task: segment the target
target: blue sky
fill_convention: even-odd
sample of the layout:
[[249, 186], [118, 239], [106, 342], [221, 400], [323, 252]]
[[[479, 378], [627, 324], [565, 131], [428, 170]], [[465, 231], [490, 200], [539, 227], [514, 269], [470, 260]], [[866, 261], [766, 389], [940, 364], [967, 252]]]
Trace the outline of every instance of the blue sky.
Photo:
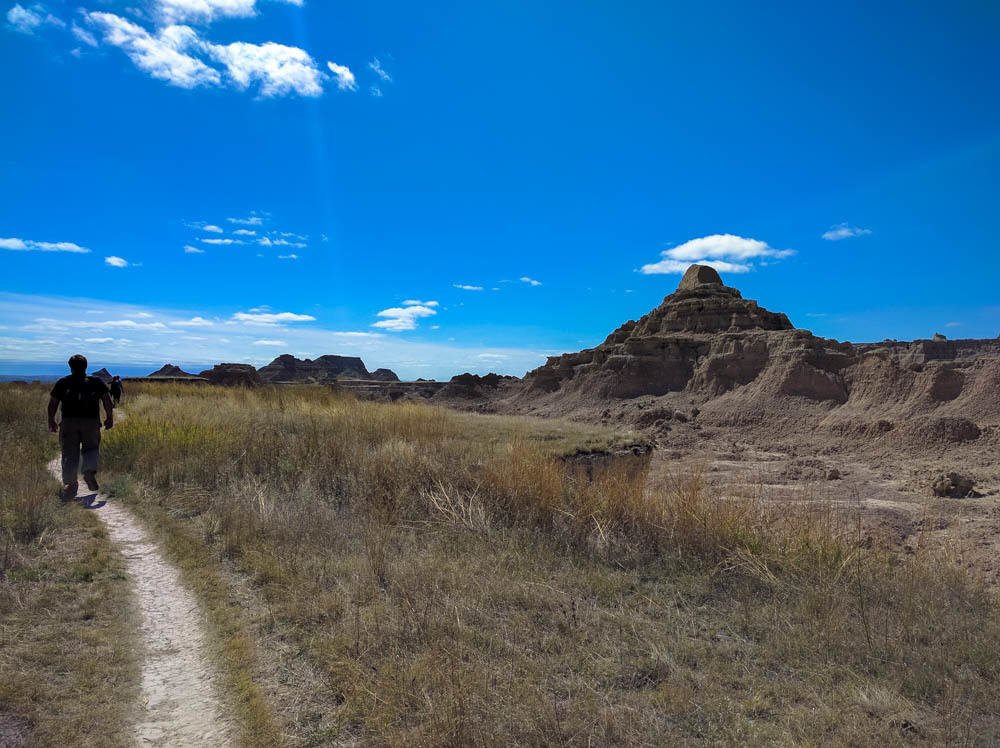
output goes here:
[[592, 2], [348, 3], [314, 0], [50, 0], [43, 2], [0, 5], [0, 372], [35, 371], [81, 350], [96, 364], [206, 364], [220, 360], [264, 363], [280, 353], [362, 355], [369, 367], [389, 366], [405, 377], [447, 377], [464, 370], [522, 374], [551, 355], [595, 345], [623, 321], [644, 314], [675, 289], [680, 270], [693, 260], [716, 262], [726, 283], [820, 335], [854, 341], [927, 337], [995, 337], [1000, 331], [997, 224], [1000, 153], [1000, 6], [992, 2], [768, 3]]

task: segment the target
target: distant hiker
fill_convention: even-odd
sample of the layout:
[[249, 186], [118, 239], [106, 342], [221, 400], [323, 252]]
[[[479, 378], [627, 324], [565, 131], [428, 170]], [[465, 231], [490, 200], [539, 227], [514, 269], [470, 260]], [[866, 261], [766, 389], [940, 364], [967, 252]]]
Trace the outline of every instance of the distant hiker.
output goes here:
[[[107, 387], [101, 379], [86, 374], [88, 362], [84, 356], [77, 354], [68, 359], [71, 375], [58, 380], [52, 390], [48, 408], [48, 426], [51, 433], [58, 430], [60, 443], [63, 489], [61, 495], [64, 501], [75, 497], [78, 486], [77, 476], [82, 453], [84, 479], [89, 489], [95, 491], [99, 488], [96, 477], [101, 436], [100, 406], [102, 402], [106, 413], [104, 427], [110, 430], [113, 426], [113, 404]], [[62, 421], [57, 425], [55, 415], [61, 403], [62, 409]]]
[[123, 393], [123, 386], [119, 375], [115, 375], [109, 385], [110, 393], [116, 407], [119, 403]]

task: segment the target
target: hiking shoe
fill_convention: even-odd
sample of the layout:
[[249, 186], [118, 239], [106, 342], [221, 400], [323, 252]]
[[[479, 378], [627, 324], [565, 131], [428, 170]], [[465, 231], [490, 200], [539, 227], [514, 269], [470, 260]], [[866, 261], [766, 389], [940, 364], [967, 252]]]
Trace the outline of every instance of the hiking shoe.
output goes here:
[[99, 485], [96, 479], [96, 473], [92, 471], [88, 471], [83, 473], [84, 479], [87, 486], [90, 490], [95, 491], [99, 490]]
[[65, 502], [75, 500], [78, 489], [78, 482], [72, 482], [74, 483], [64, 485], [60, 495], [60, 499]]

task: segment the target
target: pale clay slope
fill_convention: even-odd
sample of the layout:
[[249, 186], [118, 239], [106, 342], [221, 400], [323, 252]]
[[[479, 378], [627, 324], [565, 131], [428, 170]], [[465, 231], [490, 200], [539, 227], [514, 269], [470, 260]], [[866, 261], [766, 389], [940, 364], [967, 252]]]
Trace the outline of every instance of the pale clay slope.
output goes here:
[[[233, 744], [232, 721], [217, 694], [215, 683], [217, 677], [209, 661], [201, 612], [193, 595], [182, 585], [178, 571], [168, 562], [128, 509], [114, 502], [107, 502], [96, 511], [125, 559], [128, 573], [134, 583], [137, 607], [141, 616], [141, 633], [143, 645], [142, 685], [133, 732], [137, 745], [144, 746], [225, 746]], [[56, 458], [49, 467], [54, 476], [59, 476], [59, 462]], [[96, 501], [107, 501], [106, 495], [98, 494]]]

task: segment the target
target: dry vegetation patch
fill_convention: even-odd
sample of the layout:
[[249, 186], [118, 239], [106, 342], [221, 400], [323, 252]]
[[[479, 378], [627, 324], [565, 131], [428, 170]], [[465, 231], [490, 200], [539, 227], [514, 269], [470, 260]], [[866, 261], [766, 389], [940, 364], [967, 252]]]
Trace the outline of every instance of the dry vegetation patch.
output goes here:
[[777, 507], [752, 486], [735, 496], [712, 496], [693, 475], [650, 486], [641, 463], [616, 462], [589, 471], [561, 458], [581, 451], [616, 450], [633, 438], [569, 424], [470, 416], [421, 405], [364, 403], [319, 387], [240, 390], [157, 386], [130, 393], [129, 418], [108, 435], [104, 456], [119, 475], [115, 493], [150, 517], [159, 517], [188, 568], [229, 576], [228, 604], [257, 641], [245, 654], [278, 709], [281, 732], [290, 743], [323, 744], [356, 740], [378, 744], [660, 744], [686, 741], [871, 743], [986, 741], [1000, 739], [997, 687], [1000, 671], [1000, 632], [995, 599], [945, 557], [918, 550], [905, 558], [881, 543], [863, 543], [856, 527], [823, 504]]
[[58, 448], [45, 429], [45, 387], [4, 385], [0, 387], [0, 471], [4, 478], [0, 486], [0, 745], [79, 746], [129, 744], [127, 725], [138, 678], [137, 639], [128, 581], [120, 555], [115, 552], [98, 518], [78, 505], [61, 505], [56, 497], [59, 483], [49, 477], [45, 467]]

